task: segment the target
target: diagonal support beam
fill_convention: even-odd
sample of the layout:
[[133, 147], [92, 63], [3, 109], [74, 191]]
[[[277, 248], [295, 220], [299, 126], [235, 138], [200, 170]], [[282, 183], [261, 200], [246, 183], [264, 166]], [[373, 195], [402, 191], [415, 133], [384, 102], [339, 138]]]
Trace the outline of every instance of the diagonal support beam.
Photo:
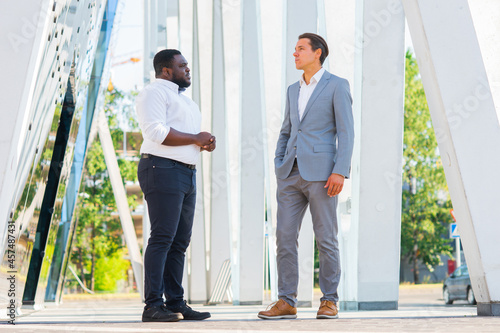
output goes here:
[[132, 218], [131, 216], [126, 194], [119, 168], [110, 132], [106, 118], [102, 110], [98, 116], [98, 131], [100, 140], [102, 147], [105, 160], [113, 190], [123, 231], [128, 249], [131, 262], [139, 294], [143, 297], [143, 263], [139, 248]]
[[478, 303], [478, 315], [500, 316], [500, 245], [498, 238], [500, 227], [498, 220], [500, 213], [500, 193], [498, 189], [500, 185], [500, 126], [482, 56], [467, 0], [403, 0], [404, 7], [414, 46], [439, 147], [469, 271], [473, 290]]

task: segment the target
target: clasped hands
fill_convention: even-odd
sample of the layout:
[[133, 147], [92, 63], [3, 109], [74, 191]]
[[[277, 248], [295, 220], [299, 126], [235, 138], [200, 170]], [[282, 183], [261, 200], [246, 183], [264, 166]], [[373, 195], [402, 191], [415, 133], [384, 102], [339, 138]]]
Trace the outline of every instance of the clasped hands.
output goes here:
[[196, 135], [196, 143], [200, 148], [201, 151], [205, 151], [212, 152], [216, 147], [216, 137], [211, 134], [212, 133], [206, 132], [201, 132]]

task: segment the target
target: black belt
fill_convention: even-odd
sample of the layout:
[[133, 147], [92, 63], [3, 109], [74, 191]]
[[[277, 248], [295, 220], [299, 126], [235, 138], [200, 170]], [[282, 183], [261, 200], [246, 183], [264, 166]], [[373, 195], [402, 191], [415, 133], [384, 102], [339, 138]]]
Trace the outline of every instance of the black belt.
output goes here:
[[[188, 164], [175, 160], [163, 157], [159, 157], [176, 163], [192, 170], [196, 169], [196, 165], [192, 164]], [[146, 159], [155, 156], [153, 157], [158, 157], [158, 156], [150, 154], [141, 154], [141, 157]]]

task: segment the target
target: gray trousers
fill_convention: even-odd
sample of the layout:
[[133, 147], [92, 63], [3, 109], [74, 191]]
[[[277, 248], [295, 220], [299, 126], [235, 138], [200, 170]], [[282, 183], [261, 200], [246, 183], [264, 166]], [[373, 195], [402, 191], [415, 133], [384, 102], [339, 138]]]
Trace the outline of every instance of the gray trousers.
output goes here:
[[323, 296], [320, 301], [329, 300], [338, 303], [338, 295], [337, 291], [341, 273], [337, 234], [338, 230], [336, 213], [337, 203], [337, 196], [329, 197], [325, 188], [326, 181], [314, 182], [306, 181], [301, 177], [297, 166], [295, 165], [287, 179], [277, 179], [277, 199], [278, 203], [276, 236], [277, 242], [278, 288], [279, 298], [284, 300], [292, 306], [296, 307], [299, 276], [298, 247], [298, 237], [304, 215], [308, 205], [310, 206], [315, 236], [319, 252], [320, 269], [319, 274], [319, 283]]

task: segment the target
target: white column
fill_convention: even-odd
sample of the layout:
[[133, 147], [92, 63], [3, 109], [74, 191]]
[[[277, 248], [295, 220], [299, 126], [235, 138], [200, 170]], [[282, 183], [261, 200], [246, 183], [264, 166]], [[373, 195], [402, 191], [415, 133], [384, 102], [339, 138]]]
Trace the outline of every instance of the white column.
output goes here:
[[282, 54], [284, 42], [284, 21], [285, 16], [283, 11], [284, 1], [264, 1], [260, 3], [260, 12], [262, 28], [262, 45], [264, 76], [266, 120], [266, 133], [268, 153], [268, 157], [266, 165], [269, 179], [266, 183], [267, 221], [266, 229], [268, 235], [269, 249], [267, 254], [269, 262], [269, 275], [270, 301], [276, 301], [278, 296], [277, 289], [276, 246], [275, 235], [277, 203], [276, 196], [277, 184], [274, 169], [274, 159], [276, 146], [279, 133], [282, 123], [282, 115], [284, 107], [282, 104], [285, 88], [282, 84], [284, 68]]
[[[199, 104], [202, 115], [202, 130], [211, 130], [212, 92], [212, 61], [213, 19], [212, 0], [205, 0], [201, 1], [193, 0], [193, 10], [196, 10], [196, 15], [193, 19], [194, 29], [196, 30], [197, 42], [193, 41], [193, 48], [197, 47], [197, 50], [193, 49], [192, 72], [192, 76], [199, 79], [199, 85], [194, 81], [192, 91], [194, 101]], [[206, 280], [206, 298], [208, 301], [211, 291], [210, 259], [211, 231], [210, 223], [211, 211], [211, 162], [212, 154], [205, 153], [201, 155], [201, 161], [203, 165], [202, 175], [203, 183], [203, 192], [198, 192], [198, 195], [203, 195], [204, 207], [204, 214], [205, 250], [204, 254], [205, 258]], [[196, 96], [200, 96], [198, 100]]]
[[[155, 34], [154, 37], [156, 41], [156, 52], [166, 48], [169, 49], [179, 49], [189, 62], [190, 56], [188, 52], [187, 54], [180, 49], [180, 31], [179, 4], [178, 0], [156, 0], [155, 9], [150, 15], [155, 15], [156, 19], [154, 23]], [[182, 285], [186, 295], [190, 295], [190, 286], [188, 274], [189, 270], [189, 265], [190, 249], [186, 255]], [[186, 96], [190, 97], [188, 92], [186, 92]]]
[[429, 0], [404, 0], [403, 2], [427, 98], [444, 168], [474, 292], [478, 305], [478, 315], [500, 315], [500, 243], [497, 238], [500, 233], [500, 225], [497, 221], [500, 214], [500, 173], [500, 137], [499, 122], [468, 4], [466, 0], [445, 0], [437, 2]]
[[196, 177], [197, 185], [197, 196], [194, 222], [189, 250], [188, 279], [189, 283], [188, 296], [189, 303], [206, 303], [209, 296], [207, 286], [207, 277], [206, 262], [205, 258], [206, 254], [205, 249], [205, 230], [204, 207], [204, 198], [203, 194], [204, 188], [203, 184], [202, 163], [201, 160], [197, 166], [197, 173]]
[[241, 11], [242, 15], [241, 80], [241, 116], [240, 139], [240, 200], [239, 261], [237, 266], [239, 270], [239, 281], [232, 281], [238, 285], [239, 300], [235, 297], [238, 293], [234, 293], [234, 303], [243, 305], [248, 304], [262, 304], [263, 299], [264, 265], [264, 246], [265, 202], [264, 194], [266, 173], [265, 168], [267, 151], [264, 147], [268, 144], [264, 142], [265, 114], [263, 88], [263, 60], [261, 50], [261, 37], [259, 13], [260, 1], [243, 1]]
[[223, 262], [230, 258], [230, 211], [231, 203], [229, 176], [227, 130], [225, 99], [225, 76], [224, 51], [222, 17], [222, 10], [221, 0], [214, 0], [213, 9], [213, 49], [212, 72], [212, 134], [217, 137], [217, 148], [211, 154], [211, 192], [210, 201], [211, 205], [210, 230], [210, 281], [209, 286], [211, 291], [214, 286], [218, 274]]
[[167, 48], [172, 49], [178, 49], [180, 46], [180, 40], [179, 17], [179, 0], [159, 0], [160, 2], [165, 1], [168, 3], [167, 9], [166, 24], [166, 30]]
[[167, 1], [163, 0], [157, 1], [157, 9], [155, 15], [156, 15], [157, 33], [157, 37], [156, 41], [158, 50], [167, 48], [167, 12], [170, 7], [171, 6], [167, 6]]
[[98, 111], [98, 131], [101, 144], [113, 191], [122, 227], [130, 258], [139, 295], [143, 295], [144, 286], [143, 271], [143, 263], [138, 244], [138, 241], [128, 203], [125, 189], [118, 165], [117, 159], [107, 121], [104, 111]]
[[[400, 1], [388, 0], [357, 1], [357, 16], [355, 48], [355, 85], [354, 89], [355, 147], [353, 158], [352, 179], [353, 210], [350, 234], [357, 233], [357, 240], [354, 234], [357, 271], [354, 277], [357, 284], [356, 292], [348, 296], [343, 305], [344, 309], [373, 310], [398, 309], [399, 280], [402, 174], [402, 162], [405, 52], [404, 47], [404, 14]], [[349, 251], [354, 245], [349, 238]]]
[[[286, 94], [286, 88], [291, 84], [299, 80], [301, 72], [296, 69], [293, 54], [299, 35], [306, 32], [311, 32], [315, 33], [317, 30], [317, 0], [290, 0], [286, 2], [286, 37], [283, 57], [286, 65], [286, 73], [285, 85], [283, 88], [283, 94]], [[312, 218], [308, 209], [303, 220], [299, 238], [299, 269], [298, 306], [303, 306], [307, 307], [312, 305], [313, 295], [313, 280], [314, 276], [313, 272], [314, 264], [314, 238], [312, 224]]]
[[143, 20], [144, 32], [144, 40], [143, 61], [144, 75], [143, 73], [144, 81], [145, 86], [150, 83], [153, 76], [154, 78], [153, 61], [154, 54], [151, 56], [151, 45], [155, 43], [152, 39], [151, 32], [151, 2], [155, 0], [143, 0], [144, 4]]
[[162, 2], [162, 0], [147, 0], [149, 3], [149, 21], [145, 26], [145, 30], [147, 29], [149, 30], [150, 42], [149, 47], [150, 45], [150, 55], [151, 59], [150, 66], [152, 67], [154, 56], [158, 50], [159, 35], [158, 26], [159, 21], [160, 17], [159, 8], [159, 2]]
[[[354, 94], [354, 63], [355, 49], [354, 45], [355, 37], [355, 14], [356, 2], [351, 0], [339, 0], [337, 1], [325, 1], [326, 24], [327, 38], [330, 54], [326, 61], [329, 62], [330, 72], [348, 80], [351, 88], [351, 94]], [[351, 228], [352, 178], [345, 180], [343, 190], [338, 196], [338, 207], [337, 214], [339, 230], [338, 235], [342, 269], [340, 285], [338, 290], [341, 305], [344, 305], [346, 301], [355, 301], [357, 293], [357, 265], [352, 263], [357, 263], [357, 233]]]
[[[193, 229], [189, 251], [189, 293], [188, 299], [190, 303], [206, 303], [208, 299], [207, 280], [205, 242], [205, 218], [204, 195], [203, 170], [203, 162], [201, 158], [197, 166], [197, 173], [196, 177], [197, 185], [197, 198]], [[183, 2], [179, 9], [180, 29], [180, 46], [181, 50], [186, 56], [190, 65], [192, 77], [192, 88], [190, 89], [193, 99], [196, 104], [201, 105], [200, 84], [199, 46], [198, 37], [198, 14], [196, 1], [190, 2]]]

